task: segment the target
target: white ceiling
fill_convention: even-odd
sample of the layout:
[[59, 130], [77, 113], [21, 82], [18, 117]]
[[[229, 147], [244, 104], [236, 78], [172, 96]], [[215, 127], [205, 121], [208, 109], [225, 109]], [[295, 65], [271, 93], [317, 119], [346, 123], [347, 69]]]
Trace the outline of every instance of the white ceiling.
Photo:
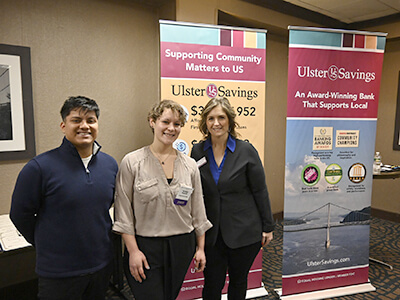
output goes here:
[[327, 16], [348, 24], [351, 23], [365, 21], [400, 13], [400, 0], [284, 0], [284, 1]]

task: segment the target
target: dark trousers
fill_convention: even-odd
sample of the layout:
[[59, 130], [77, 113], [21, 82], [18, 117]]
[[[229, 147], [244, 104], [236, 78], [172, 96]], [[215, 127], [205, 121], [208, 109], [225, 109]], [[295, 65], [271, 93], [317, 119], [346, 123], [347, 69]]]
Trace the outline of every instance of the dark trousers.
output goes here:
[[104, 268], [96, 272], [75, 277], [61, 278], [49, 278], [39, 277], [38, 282], [38, 298], [41, 300], [104, 300], [107, 289], [108, 289], [109, 283], [113, 268], [113, 264], [111, 263]]
[[247, 280], [249, 271], [253, 262], [261, 248], [261, 241], [253, 244], [235, 249], [229, 248], [224, 242], [220, 234], [219, 235], [215, 246], [206, 246], [205, 250], [206, 256], [206, 267], [204, 271], [204, 276], [205, 280], [202, 294], [203, 300], [220, 300], [222, 291], [225, 284], [227, 270], [229, 274], [228, 299], [231, 300], [242, 300], [246, 298], [247, 284]]
[[151, 269], [145, 271], [146, 279], [140, 283], [134, 279], [129, 270], [129, 252], [125, 249], [123, 261], [124, 269], [127, 280], [134, 296], [135, 300], [175, 300], [179, 293], [187, 271], [195, 253], [196, 241], [195, 232], [191, 233], [167, 237], [146, 237], [136, 236], [136, 240], [139, 248], [145, 255]]

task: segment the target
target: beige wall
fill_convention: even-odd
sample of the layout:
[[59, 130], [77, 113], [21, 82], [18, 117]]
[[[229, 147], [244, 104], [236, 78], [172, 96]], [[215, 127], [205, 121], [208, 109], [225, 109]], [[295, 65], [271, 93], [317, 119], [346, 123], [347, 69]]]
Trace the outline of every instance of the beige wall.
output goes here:
[[[386, 49], [384, 59], [378, 112], [377, 133], [375, 150], [381, 152], [383, 163], [388, 164], [400, 165], [400, 151], [393, 150], [393, 144], [395, 120], [398, 87], [400, 66], [400, 39], [389, 41], [386, 45]], [[373, 184], [372, 207], [386, 211], [393, 212], [400, 214], [400, 203], [399, 199], [400, 191], [400, 179], [391, 180], [374, 180]]]
[[[266, 120], [265, 169], [274, 213], [283, 211], [285, 150], [286, 120], [287, 58], [288, 51], [287, 30], [288, 25], [323, 27], [323, 26], [247, 3], [239, 0], [208, 0], [198, 1], [194, 10], [190, 1], [177, 0], [177, 20], [182, 21], [218, 24], [217, 15], [218, 9], [235, 17], [236, 23], [231, 25], [239, 26], [258, 25], [269, 30], [267, 37], [267, 69]], [[400, 22], [393, 23], [371, 28], [359, 29], [380, 32], [387, 32], [389, 40], [384, 60], [377, 128], [376, 150], [381, 151], [384, 163], [395, 164], [400, 164], [400, 151], [392, 151], [394, 128], [394, 120], [396, 104], [398, 75], [400, 68]], [[400, 201], [392, 195], [400, 194], [400, 184], [392, 180], [374, 180], [373, 186], [372, 207], [377, 209], [400, 214]]]
[[[284, 188], [286, 119], [287, 71], [287, 62], [288, 50], [287, 27], [289, 25], [316, 26], [317, 24], [310, 23], [297, 18], [291, 17], [241, 1], [231, 0], [210, 0], [196, 1], [194, 9], [191, 1], [177, 0], [177, 21], [218, 24], [218, 9], [235, 17], [240, 20], [233, 25], [238, 26], [255, 25], [252, 27], [262, 26], [270, 31], [267, 35], [267, 69], [266, 80], [267, 84], [266, 93], [266, 120], [265, 127], [266, 137], [264, 162], [273, 213], [277, 213], [283, 211]], [[239, 23], [242, 18], [244, 23]]]
[[[149, 106], [157, 101], [159, 93], [158, 36], [158, 17], [155, 9], [127, 0], [7, 0], [0, 0], [0, 43], [31, 47], [31, 58], [36, 146], [37, 154], [41, 153], [60, 144], [62, 136], [59, 126], [61, 120], [59, 114], [62, 103], [69, 95], [84, 95], [96, 99], [101, 109], [99, 140], [105, 152], [109, 153], [119, 162], [124, 154], [148, 143], [153, 139], [146, 120]], [[13, 188], [17, 175], [27, 161], [1, 161], [0, 166], [0, 213], [8, 213]]]
[[[287, 25], [320, 26], [312, 23], [236, 0], [171, 1], [171, 5], [164, 5], [161, 11], [143, 4], [147, 1], [123, 0], [0, 0], [0, 43], [27, 46], [31, 48], [36, 144], [37, 154], [59, 145], [61, 139], [59, 110], [62, 103], [68, 96], [81, 94], [97, 99], [101, 109], [99, 142], [103, 145], [103, 150], [115, 157], [118, 163], [125, 153], [149, 143], [152, 137], [146, 122], [146, 116], [149, 106], [158, 100], [159, 90], [158, 18], [182, 21], [199, 23], [218, 24], [218, 10], [247, 21], [251, 21], [269, 30], [267, 41], [267, 70], [265, 166], [274, 214], [283, 210], [284, 184], [287, 70]], [[398, 76], [400, 68], [400, 41], [388, 42], [384, 61], [377, 130], [377, 150], [381, 151], [385, 163], [400, 164], [400, 151], [392, 151]], [[393, 195], [400, 193], [400, 185], [394, 180], [378, 181], [374, 180], [372, 203], [374, 208], [400, 213], [400, 203]], [[0, 213], [8, 213], [12, 191], [17, 176], [26, 161], [0, 162]], [[368, 30], [385, 32], [385, 28], [390, 29], [389, 38], [400, 36], [396, 26], [390, 25]], [[249, 24], [240, 22], [232, 25], [245, 26]]]
[[[393, 145], [395, 122], [396, 108], [398, 88], [400, 65], [400, 21], [392, 23], [364, 29], [376, 32], [384, 32], [388, 33], [383, 65], [378, 113], [377, 132], [375, 150], [381, 152], [383, 163], [387, 164], [400, 165], [400, 151], [393, 150]], [[372, 194], [372, 207], [381, 210], [400, 214], [400, 202], [397, 195], [400, 195], [400, 182], [398, 178], [397, 180], [374, 180]]]

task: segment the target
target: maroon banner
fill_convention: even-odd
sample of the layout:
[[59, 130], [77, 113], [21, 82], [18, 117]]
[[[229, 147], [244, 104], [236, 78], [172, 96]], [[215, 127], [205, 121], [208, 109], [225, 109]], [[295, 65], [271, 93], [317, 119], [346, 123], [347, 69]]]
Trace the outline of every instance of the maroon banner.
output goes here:
[[365, 291], [375, 290], [372, 285], [367, 286], [369, 262], [369, 225], [371, 206], [373, 154], [375, 145], [376, 123], [385, 40], [385, 34], [316, 28], [291, 27], [289, 34], [289, 48], [287, 110], [284, 220], [282, 278], [282, 298], [302, 299], [305, 293], [316, 293], [329, 290], [332, 298], [339, 287], [365, 285]]
[[383, 53], [359, 52], [315, 49], [291, 48], [290, 52], [288, 82], [288, 100], [287, 117], [329, 117], [352, 118], [377, 118], [377, 113], [380, 85], [371, 82], [380, 82], [383, 57]]

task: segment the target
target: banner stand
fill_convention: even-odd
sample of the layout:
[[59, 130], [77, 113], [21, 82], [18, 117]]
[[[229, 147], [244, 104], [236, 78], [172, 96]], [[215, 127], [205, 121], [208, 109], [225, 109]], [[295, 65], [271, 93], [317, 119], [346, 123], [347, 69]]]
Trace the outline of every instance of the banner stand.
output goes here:
[[[268, 295], [268, 291], [262, 286], [263, 287], [258, 288], [248, 289], [246, 295], [246, 299], [251, 299], [257, 297], [267, 296]], [[221, 299], [225, 300], [228, 299], [226, 294], [225, 293]], [[261, 284], [263, 285], [263, 283]]]
[[372, 165], [375, 142], [378, 104], [383, 60], [387, 33], [320, 28], [289, 26], [288, 86], [287, 103], [284, 216], [282, 271], [282, 286], [278, 294], [281, 299], [322, 299], [375, 291], [368, 278], [370, 222], [372, 186]]
[[[203, 138], [198, 126], [201, 114], [207, 102], [213, 97], [227, 97], [235, 109], [237, 116], [237, 121], [240, 125], [239, 131], [242, 138], [250, 142], [257, 150], [262, 161], [264, 157], [265, 98], [266, 52], [266, 30], [169, 21], [160, 19], [160, 51], [161, 99], [170, 99], [180, 103], [187, 114], [187, 125], [183, 128], [179, 139], [174, 142], [174, 148], [185, 154], [189, 154], [191, 146], [198, 142]], [[177, 300], [188, 300], [201, 298], [204, 281], [201, 273], [197, 273], [193, 264], [189, 268]], [[262, 284], [262, 250], [260, 250], [251, 267], [248, 276], [247, 299], [268, 295]], [[221, 293], [227, 293], [229, 278], [226, 278], [225, 285]], [[222, 299], [227, 299], [225, 294]]]
[[277, 289], [273, 290], [279, 295], [279, 299], [286, 300], [310, 300], [323, 299], [335, 297], [339, 297], [354, 294], [369, 292], [376, 291], [376, 289], [368, 280], [368, 283], [361, 284], [349, 286], [330, 289], [316, 291], [298, 294], [282, 296], [282, 289]]
[[372, 258], [373, 257], [369, 257], [369, 260], [379, 264], [383, 265], [387, 267], [391, 270], [393, 270], [393, 266], [380, 260]]

